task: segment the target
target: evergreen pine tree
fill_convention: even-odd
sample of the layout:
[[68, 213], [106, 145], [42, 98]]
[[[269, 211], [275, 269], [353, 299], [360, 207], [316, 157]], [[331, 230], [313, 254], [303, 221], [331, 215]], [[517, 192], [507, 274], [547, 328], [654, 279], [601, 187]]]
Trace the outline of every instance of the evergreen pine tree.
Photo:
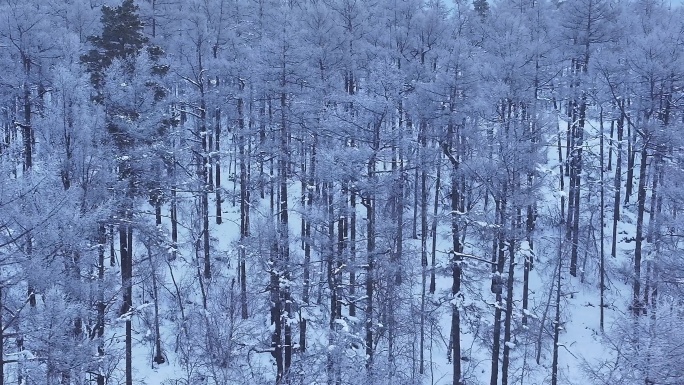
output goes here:
[[485, 18], [489, 12], [489, 5], [487, 0], [473, 0], [473, 4], [475, 12], [482, 18]]

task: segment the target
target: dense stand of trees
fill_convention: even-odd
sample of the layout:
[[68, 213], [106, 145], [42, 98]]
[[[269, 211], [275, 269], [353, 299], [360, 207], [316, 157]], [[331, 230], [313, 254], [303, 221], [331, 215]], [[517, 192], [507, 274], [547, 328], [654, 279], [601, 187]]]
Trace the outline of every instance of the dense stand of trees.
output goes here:
[[[660, 0], [521, 0], [499, 1], [381, 0], [164, 0], [82, 1], [0, 0], [0, 384], [135, 384], [170, 366], [165, 384], [506, 384], [568, 383], [581, 372], [582, 383], [672, 384], [684, 377], [682, 318], [682, 175], [684, 111], [683, 10]], [[592, 329], [604, 346], [600, 357], [572, 351], [578, 326]]]

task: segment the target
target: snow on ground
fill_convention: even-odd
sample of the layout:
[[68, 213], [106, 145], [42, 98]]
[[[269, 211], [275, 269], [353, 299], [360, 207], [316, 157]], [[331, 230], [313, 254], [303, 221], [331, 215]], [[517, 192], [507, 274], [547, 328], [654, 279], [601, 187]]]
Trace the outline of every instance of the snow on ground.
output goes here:
[[[523, 310], [520, 300], [522, 289], [522, 263], [518, 264], [516, 273], [514, 317], [519, 320], [523, 314], [528, 316], [528, 326], [515, 328], [512, 341], [502, 341], [502, 348], [505, 344], [512, 350], [512, 376], [524, 376], [527, 384], [545, 384], [550, 382], [552, 338], [549, 334], [554, 316], [555, 289], [553, 279], [557, 261], [558, 231], [551, 226], [541, 227], [535, 240], [535, 248], [532, 252], [525, 242], [516, 258], [533, 253], [536, 261], [530, 276], [530, 303], [528, 309]], [[609, 352], [603, 344], [599, 324], [598, 255], [594, 249], [580, 256], [584, 280], [563, 274], [562, 285], [561, 317], [562, 327], [559, 344], [561, 383], [575, 384], [586, 383], [585, 367], [606, 358]], [[495, 297], [490, 291], [489, 266], [476, 261], [466, 261], [464, 268], [464, 280], [482, 274], [480, 282], [464, 282], [463, 297], [458, 300], [464, 310], [462, 316], [462, 346], [464, 354], [463, 369], [469, 384], [489, 384], [491, 360], [491, 347], [486, 344], [493, 320]], [[149, 385], [183, 384], [184, 371], [179, 366], [179, 357], [172, 351], [178, 333], [168, 321], [162, 323], [161, 331], [167, 362], [161, 365], [152, 364], [153, 348], [153, 333], [139, 316], [133, 315], [135, 333], [134, 356], [135, 378], [142, 379], [137, 383]], [[451, 279], [445, 274], [439, 274], [437, 281], [437, 292], [428, 300], [428, 307], [440, 303], [441, 309], [438, 329], [433, 325], [429, 327], [426, 357], [428, 369], [424, 378], [424, 384], [441, 385], [451, 384], [451, 365], [446, 359], [449, 340]], [[217, 255], [225, 258], [225, 262], [216, 265], [229, 269], [225, 274], [234, 275], [236, 267], [236, 242], [239, 236], [239, 208], [226, 199], [223, 205], [223, 225], [212, 224], [212, 234]], [[607, 271], [613, 272], [628, 264], [634, 246], [625, 241], [622, 235], [634, 233], [634, 215], [626, 208], [619, 224], [618, 259], [610, 259], [610, 211], [606, 212], [606, 237], [604, 241]], [[628, 305], [629, 289], [626, 281], [612, 274], [607, 282], [605, 314], [606, 330], [624, 315]], [[541, 216], [557, 215], [559, 198], [567, 193], [557, 190], [558, 163], [554, 152], [550, 151], [547, 163], [539, 166], [546, 183], [545, 191], [539, 206]], [[291, 234], [299, 234], [301, 205], [299, 184], [292, 184], [290, 200], [291, 209], [290, 226]], [[451, 246], [447, 224], [443, 223], [438, 230], [438, 266], [449, 266], [446, 252]], [[196, 274], [191, 265], [182, 266], [182, 258], [172, 263], [178, 280], [188, 280]], [[308, 330], [312, 338], [312, 344], [328, 345], [326, 330]], [[470, 242], [464, 253], [489, 259], [488, 250]], [[262, 202], [253, 212], [255, 217], [268, 215], [268, 202]], [[471, 218], [471, 227], [488, 228], [492, 226], [485, 221]], [[255, 358], [262, 361], [256, 366], [270, 368], [270, 355], [262, 355]], [[405, 248], [419, 250], [420, 244], [415, 240], [408, 240]], [[321, 318], [321, 314], [315, 314], [316, 307], [305, 311], [306, 317]], [[540, 336], [543, 345], [538, 366], [535, 361]], [[587, 141], [586, 146], [596, 153], [597, 139]], [[234, 182], [227, 179], [221, 183], [230, 192]], [[605, 186], [612, 186], [612, 174], [606, 173]], [[181, 247], [180, 254], [189, 258], [187, 244]], [[420, 283], [414, 285], [415, 299], [420, 297]], [[345, 320], [339, 320], [342, 330], [351, 328]], [[168, 267], [162, 277], [169, 284]], [[140, 309], [150, 318], [152, 309]], [[253, 233], [257, 238], [261, 229], [253, 228]], [[299, 243], [296, 235], [291, 240], [294, 246]], [[613, 201], [607, 189], [606, 202]], [[360, 208], [358, 215], [360, 220], [365, 216]], [[544, 331], [539, 331], [542, 320], [545, 324]], [[300, 253], [299, 247], [292, 247], [293, 252]], [[116, 339], [123, 343], [122, 336], [116, 335]], [[252, 292], [264, 289], [251, 287]]]

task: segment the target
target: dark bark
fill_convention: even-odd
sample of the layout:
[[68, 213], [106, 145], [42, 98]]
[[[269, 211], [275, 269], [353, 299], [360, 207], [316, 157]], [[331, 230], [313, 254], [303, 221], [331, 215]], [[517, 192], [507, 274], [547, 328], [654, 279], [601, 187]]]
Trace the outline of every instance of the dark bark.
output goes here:
[[413, 211], [412, 230], [412, 239], [418, 239], [418, 226], [419, 206], [421, 190], [420, 185], [420, 176], [419, 167], [416, 167], [414, 172], [413, 195], [413, 206], [412, 213]]
[[[529, 248], [529, 252], [524, 255], [523, 276], [523, 289], [522, 306], [523, 310], [522, 319], [522, 325], [527, 325], [527, 315], [529, 303], [529, 294], [530, 272], [533, 268], [534, 264], [534, 248], [533, 237], [532, 235], [536, 225], [536, 208], [532, 205], [528, 205], [527, 209], [526, 226], [526, 236]], [[528, 180], [529, 187], [532, 187], [533, 177], [529, 175]]]
[[349, 225], [349, 259], [351, 267], [349, 274], [349, 295], [351, 299], [351, 302], [349, 306], [349, 317], [356, 317], [356, 242], [356, 224], [357, 220], [356, 215], [356, 193], [353, 188], [350, 192], [350, 211], [351, 209]]
[[[215, 130], [214, 134], [215, 142], [214, 153], [215, 185], [216, 220], [216, 224], [222, 224], [222, 201], [223, 203], [221, 192], [221, 162], [220, 153], [221, 149], [220, 145], [221, 127], [221, 109], [216, 107], [215, 114]], [[239, 98], [239, 102], [243, 101]]]
[[[366, 208], [367, 232], [367, 260], [365, 285], [366, 297], [365, 322], [365, 342], [366, 364], [367, 373], [372, 376], [373, 371], [374, 349], [373, 343], [374, 327], [374, 300], [373, 302], [375, 280], [374, 278], [375, 272], [376, 234], [376, 215], [375, 204], [376, 206], [374, 191], [370, 190], [364, 198], [362, 202]], [[374, 124], [373, 138], [371, 148], [373, 154], [368, 161], [367, 168], [368, 180], [372, 183], [376, 183], [376, 155], [380, 148], [380, 128], [382, 124], [382, 118], [377, 120]]]
[[583, 92], [579, 104], [578, 121], [577, 123], [575, 145], [573, 161], [573, 169], [571, 173], [574, 183], [573, 197], [570, 198], [574, 201], [573, 210], [574, 208], [572, 227], [572, 238], [571, 251], [570, 274], [575, 277], [577, 276], [577, 268], [579, 241], [580, 203], [581, 201], [581, 185], [583, 142], [586, 108], [586, 96]]
[[[427, 170], [426, 169], [426, 154], [427, 142], [425, 128], [425, 123], [421, 123], [419, 164], [420, 168], [420, 207], [421, 231], [420, 235], [421, 245], [421, 298], [420, 319], [419, 374], [425, 374], [424, 361], [425, 339], [425, 314], [426, 292], [426, 286], [428, 263], [427, 247], [428, 229], [428, 220], [427, 216], [428, 204]], [[417, 212], [417, 205], [414, 204], [414, 213]], [[419, 191], [415, 191], [416, 198]]]
[[[33, 285], [32, 281], [29, 277], [27, 280], [28, 284], [27, 285], [27, 300], [30, 306], [33, 307], [37, 306], [36, 300], [35, 289]], [[26, 244], [25, 248], [27, 259], [32, 259], [33, 255], [33, 240], [31, 232], [26, 233]]]
[[613, 158], [614, 136], [615, 128], [615, 124], [616, 120], [615, 119], [611, 119], [610, 134], [609, 133], [608, 147], [608, 162], [607, 166], [606, 171], [612, 171]]
[[[240, 180], [240, 237], [239, 262], [239, 274], [241, 314], [242, 319], [248, 319], [247, 291], [246, 256], [247, 256], [246, 243], [250, 235], [250, 209], [251, 205], [250, 196], [250, 179], [247, 155], [245, 148], [245, 141], [248, 140], [244, 134], [245, 127], [243, 113], [243, 102], [241, 98], [238, 101], [238, 141]], [[217, 176], [220, 169], [218, 160], [217, 162]], [[217, 201], [219, 198], [219, 190], [217, 187]], [[220, 203], [217, 203], [217, 212], [220, 207]], [[219, 129], [217, 127], [217, 139]]]
[[275, 361], [276, 365], [276, 385], [281, 383], [284, 371], [282, 335], [282, 324], [281, 320], [282, 312], [280, 286], [280, 276], [275, 265], [277, 261], [279, 251], [278, 242], [275, 240], [272, 252], [271, 261], [270, 282], [269, 286], [271, 307], [270, 321], [273, 331], [271, 334], [271, 354]]
[[[178, 240], [178, 229], [177, 206], [177, 188], [174, 184], [171, 187], [171, 198], [170, 207], [171, 227], [172, 251], [171, 260], [175, 260], [177, 256]], [[175, 164], [174, 167], [175, 170]]]
[[154, 200], [155, 216], [155, 222], [158, 226], [162, 224], [162, 213], [161, 206], [162, 206], [160, 197]]
[[[310, 299], [311, 282], [310, 271], [312, 238], [310, 218], [303, 216], [304, 224], [304, 232], [303, 236], [304, 246], [303, 289], [302, 302], [304, 306], [308, 306]], [[314, 197], [315, 175], [316, 165], [317, 137], [314, 133], [312, 140], [311, 153], [310, 151], [308, 174], [305, 178], [304, 188], [305, 200], [308, 216], [312, 215]], [[302, 318], [300, 322], [300, 338], [299, 343], [300, 347], [300, 351], [305, 352], [307, 345], [306, 335], [308, 322], [306, 318]]]
[[633, 186], [634, 172], [636, 153], [637, 152], [634, 147], [635, 145], [635, 130], [632, 129], [631, 124], [627, 124], [627, 136], [628, 140], [627, 157], [627, 171], [625, 189], [625, 197], [624, 204], [627, 205], [630, 199], [633, 192]]
[[148, 258], [151, 269], [152, 287], [153, 291], [154, 311], [155, 344], [155, 349], [153, 358], [153, 362], [159, 365], [164, 364], [166, 360], [162, 350], [162, 340], [160, 331], [159, 308], [159, 302], [156, 267], [154, 266], [153, 257], [151, 251], [148, 246]]
[[[122, 223], [119, 226], [119, 239], [121, 266], [123, 301], [120, 314], [125, 317], [125, 371], [126, 385], [132, 385], [132, 322], [131, 324], [132, 301], [132, 228], [130, 224]], [[124, 215], [125, 220], [129, 220], [129, 215]]]
[[559, 236], [558, 259], [558, 267], [556, 275], [556, 290], [555, 313], [554, 322], [553, 345], [552, 374], [551, 372], [551, 385], [557, 385], [558, 383], [559, 348], [559, 337], [561, 328], [560, 319], [561, 282], [562, 270], [562, 240]]
[[202, 224], [203, 258], [204, 262], [203, 266], [204, 266], [203, 274], [205, 279], [210, 280], [212, 275], [211, 269], [210, 252], [210, 243], [209, 220], [209, 200], [208, 193], [206, 186], [202, 186], [201, 199]]
[[115, 229], [113, 224], [109, 225], [109, 257], [110, 267], [114, 267], [116, 264], [115, 244], [116, 234]]
[[23, 86], [23, 113], [24, 123], [15, 123], [21, 127], [24, 152], [23, 172], [28, 172], [32, 168], [33, 158], [33, 145], [35, 141], [33, 138], [34, 134], [31, 121], [32, 113], [32, 109], [30, 88], [31, 86], [28, 80], [31, 62], [29, 58], [24, 57], [23, 59], [25, 66], [26, 79]]
[[[209, 131], [207, 128], [207, 120], [204, 82], [200, 79], [197, 83], [200, 93], [199, 126], [199, 133], [201, 140], [201, 147], [196, 155], [199, 181], [200, 207], [200, 211], [202, 219], [202, 243], [204, 267], [203, 272], [204, 278], [208, 280], [211, 279], [210, 241], [209, 222], [209, 188], [210, 190], [209, 175], [210, 175], [208, 154], [210, 150], [208, 141]], [[200, 74], [202, 70], [202, 59], [200, 54], [199, 62]]]
[[452, 307], [451, 333], [452, 347], [451, 351], [453, 376], [453, 383], [457, 385], [462, 385], [461, 353], [461, 333], [459, 301], [462, 295], [460, 292], [461, 288], [461, 279], [463, 258], [461, 256], [463, 249], [460, 239], [461, 233], [459, 219], [456, 213], [460, 208], [462, 210], [459, 187], [455, 170], [452, 170], [452, 208], [455, 212], [452, 215], [452, 244], [453, 252], [451, 264], [452, 280], [452, 288], [451, 292], [454, 303]]
[[452, 288], [451, 292], [453, 301], [452, 310], [451, 332], [452, 350], [451, 348], [453, 379], [453, 383], [457, 385], [462, 385], [461, 350], [461, 333], [459, 301], [463, 295], [461, 292], [461, 280], [463, 257], [462, 258], [463, 247], [461, 240], [462, 233], [461, 224], [459, 213], [464, 212], [463, 201], [463, 187], [460, 183], [461, 179], [459, 174], [460, 168], [462, 146], [460, 134], [463, 127], [450, 124], [448, 128], [448, 133], [450, 141], [450, 150], [448, 155], [452, 165], [451, 174], [451, 225], [452, 247], [453, 251], [451, 263], [452, 283]]
[[[560, 198], [560, 213], [561, 223], [565, 223], [565, 213], [566, 199], [565, 195], [564, 166], [560, 133], [557, 138], [557, 147], [559, 167], [559, 188], [561, 193]], [[560, 129], [559, 123], [556, 128]]]
[[[506, 291], [506, 310], [504, 320], [504, 340], [502, 366], [501, 383], [503, 385], [508, 385], [508, 375], [510, 359], [511, 327], [513, 312], [513, 304], [514, 300], [513, 295], [515, 264], [515, 255], [516, 241], [513, 237], [508, 240], [508, 252], [509, 254], [508, 269]], [[512, 224], [513, 235], [516, 233], [517, 224]]]
[[[98, 280], [96, 310], [97, 308], [96, 323], [91, 332], [90, 339], [98, 338], [97, 356], [104, 356], [104, 340], [103, 340], [105, 324], [105, 313], [106, 307], [104, 291], [104, 283], [105, 271], [104, 267], [105, 259], [105, 247], [107, 240], [107, 230], [105, 224], [100, 224], [98, 227], [98, 250], [97, 279]], [[104, 385], [105, 379], [100, 370], [97, 370], [96, 381], [98, 385]]]
[[[0, 357], [5, 357], [4, 354], [4, 338], [5, 340], [4, 330], [5, 330], [3, 317], [4, 301], [3, 297], [4, 293], [4, 287], [0, 284]], [[0, 362], [0, 385], [4, 385], [5, 381], [4, 382], [5, 376], [4, 365], [5, 363], [3, 358], [3, 362]], [[100, 376], [98, 374], [98, 380], [97, 385], [101, 385], [99, 379]]]
[[496, 295], [496, 304], [495, 308], [492, 353], [492, 357], [490, 385], [497, 385], [498, 380], [499, 362], [499, 356], [501, 348], [501, 329], [502, 301], [503, 271], [505, 260], [505, 235], [503, 229], [505, 225], [506, 211], [506, 200], [501, 198], [496, 198], [496, 209], [497, 220], [499, 227], [495, 241], [494, 256], [496, 270], [493, 274], [492, 288]]
[[618, 222], [620, 218], [620, 207], [622, 182], [622, 146], [625, 117], [624, 112], [621, 111], [624, 106], [624, 101], [620, 100], [617, 104], [622, 104], [620, 115], [617, 121], [617, 142], [615, 166], [614, 187], [613, 218], [611, 246], [611, 258], [617, 258], [617, 234]]
[[439, 200], [439, 196], [441, 185], [441, 157], [438, 157], [436, 181], [435, 182], [435, 193], [433, 205], [433, 215], [431, 231], [432, 239], [431, 256], [430, 283], [429, 290], [430, 294], [434, 294], [436, 289], [436, 254], [437, 232], [438, 218]]
[[635, 316], [642, 314], [645, 310], [644, 305], [641, 301], [640, 295], [641, 291], [641, 271], [643, 234], [646, 193], [646, 182], [647, 160], [648, 155], [645, 142], [641, 151], [638, 188], [637, 207], [636, 238], [635, 243], [633, 288], [633, 298], [632, 309]]
[[[287, 95], [283, 92], [280, 97], [281, 119], [281, 124], [280, 143], [278, 164], [280, 181], [279, 186], [280, 203], [279, 208], [279, 233], [280, 253], [279, 257], [282, 262], [283, 279], [290, 280], [289, 263], [289, 222], [287, 181], [290, 160], [289, 156], [288, 129], [286, 116], [287, 102]], [[292, 358], [292, 350], [293, 346], [291, 325], [288, 319], [284, 319], [284, 362], [284, 374], [288, 376], [285, 382], [289, 382], [289, 371], [291, 366]], [[289, 287], [285, 286], [282, 290], [282, 296], [280, 300], [284, 302], [283, 309], [285, 317], [290, 317], [292, 313], [292, 302], [290, 296]], [[285, 87], [285, 75], [283, 72], [282, 86]]]
[[571, 102], [572, 110], [572, 148], [569, 156], [569, 188], [568, 207], [566, 229], [566, 239], [571, 241], [570, 274], [575, 277], [577, 276], [577, 269], [578, 253], [581, 192], [581, 184], [582, 162], [583, 142], [586, 108], [586, 96], [584, 92], [579, 90], [581, 83], [579, 76], [586, 71], [588, 57], [585, 57], [583, 62], [578, 59], [573, 59], [572, 63], [573, 69], [573, 83], [577, 92], [581, 92], [580, 98], [574, 97]]
[[[603, 107], [601, 107], [600, 114], [599, 130], [600, 140], [599, 148], [600, 152], [600, 212], [600, 264], [599, 268], [600, 282], [600, 330], [604, 332], [604, 316], [605, 269], [605, 247], [604, 243], [605, 235], [605, 195], [604, 176], [605, 172], [604, 167], [604, 128]], [[612, 136], [612, 128], [613, 124], [611, 124], [611, 138]]]

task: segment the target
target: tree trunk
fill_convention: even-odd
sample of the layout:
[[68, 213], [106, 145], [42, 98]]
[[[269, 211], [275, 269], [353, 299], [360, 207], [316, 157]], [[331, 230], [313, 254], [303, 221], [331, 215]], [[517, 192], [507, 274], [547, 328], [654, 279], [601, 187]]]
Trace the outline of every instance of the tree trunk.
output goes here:
[[[282, 92], [280, 97], [281, 119], [280, 147], [279, 152], [279, 175], [280, 179], [279, 190], [280, 199], [279, 212], [279, 240], [281, 249], [280, 258], [283, 264], [281, 268], [283, 272], [283, 278], [288, 282], [290, 278], [289, 265], [289, 223], [287, 179], [290, 160], [289, 156], [288, 135], [287, 118], [286, 120], [287, 98], [286, 93]], [[292, 360], [292, 334], [291, 325], [288, 319], [284, 319], [284, 361], [284, 373], [288, 378], [285, 382], [289, 383], [289, 374]], [[292, 304], [289, 287], [285, 286], [282, 291], [282, 295], [281, 299], [284, 303], [283, 309], [285, 318], [291, 317], [292, 311]], [[284, 72], [281, 86], [285, 86]]]
[[[104, 339], [105, 317], [106, 305], [104, 292], [105, 288], [105, 272], [104, 268], [105, 258], [105, 245], [107, 241], [106, 232], [106, 228], [104, 224], [100, 224], [98, 227], [98, 259], [97, 274], [98, 278], [97, 295], [97, 313], [96, 324], [91, 338], [97, 337], [98, 341], [97, 354], [100, 358], [104, 356]], [[102, 367], [99, 368], [96, 378], [97, 385], [105, 385], [105, 378], [102, 372]]]
[[[523, 278], [523, 291], [522, 306], [523, 310], [522, 319], [522, 325], [527, 325], [527, 315], [529, 303], [529, 295], [530, 271], [532, 270], [534, 263], [534, 248], [533, 237], [532, 235], [535, 228], [536, 216], [536, 208], [532, 205], [527, 205], [526, 230], [526, 236], [529, 248], [529, 252], [524, 255]], [[529, 175], [528, 178], [528, 184], [531, 189], [532, 186], [533, 176]]]
[[[511, 326], [513, 315], [513, 296], [515, 264], [515, 255], [516, 241], [514, 237], [512, 237], [507, 241], [509, 254], [508, 269], [506, 292], [506, 311], [504, 321], [504, 341], [502, 366], [501, 385], [508, 385], [508, 374], [510, 358], [511, 343]], [[513, 234], [516, 234], [518, 225], [517, 221], [512, 221], [511, 229]], [[520, 212], [518, 209], [518, 217], [520, 217]]]
[[[200, 80], [198, 83], [201, 97], [200, 102], [200, 127], [201, 147], [197, 156], [199, 175], [199, 186], [202, 226], [203, 255], [204, 265], [203, 275], [206, 280], [211, 280], [210, 242], [209, 221], [209, 190], [210, 186], [209, 179], [210, 174], [208, 154], [211, 150], [208, 141], [209, 132], [207, 125], [205, 94], [203, 82]], [[200, 56], [200, 71], [202, 69]]]
[[458, 213], [463, 209], [460, 204], [462, 201], [460, 196], [461, 192], [459, 186], [457, 174], [457, 169], [452, 169], [452, 189], [451, 193], [452, 197], [451, 201], [452, 209], [452, 245], [453, 251], [451, 264], [452, 276], [452, 320], [451, 325], [452, 357], [453, 383], [456, 385], [462, 385], [461, 350], [460, 316], [459, 301], [462, 297], [462, 293], [460, 293], [461, 285], [462, 264], [463, 260], [462, 255], [463, 248], [460, 239], [461, 234]]
[[349, 306], [349, 317], [356, 317], [356, 242], [356, 193], [354, 188], [350, 192], [350, 211], [351, 209], [349, 227], [349, 259], [351, 267], [349, 274], [349, 295], [351, 299], [351, 302]]
[[644, 305], [641, 301], [640, 295], [641, 289], [641, 269], [642, 251], [644, 219], [646, 192], [647, 151], [646, 144], [646, 139], [644, 139], [643, 147], [641, 151], [641, 155], [639, 175], [637, 210], [636, 235], [635, 245], [634, 262], [633, 300], [632, 309], [636, 317], [646, 311]]
[[[418, 162], [420, 169], [420, 207], [421, 231], [420, 235], [421, 245], [421, 291], [420, 320], [419, 373], [424, 374], [425, 327], [426, 289], [427, 280], [428, 258], [427, 254], [428, 222], [427, 214], [428, 204], [428, 196], [426, 162], [426, 157], [427, 141], [426, 124], [421, 121], [420, 144]], [[414, 214], [417, 210], [417, 205], [414, 204]], [[417, 197], [419, 191], [415, 191]]]
[[[215, 139], [215, 153], [213, 157], [214, 158], [215, 178], [215, 192], [216, 214], [216, 224], [222, 224], [222, 206], [221, 183], [220, 139], [221, 131], [221, 109], [216, 107], [215, 114], [215, 131], [214, 135]], [[241, 97], [238, 102], [239, 103], [243, 102], [242, 101]]]
[[[311, 227], [311, 217], [313, 214], [313, 208], [316, 164], [317, 160], [316, 156], [317, 146], [317, 135], [313, 133], [312, 143], [309, 161], [308, 175], [305, 176], [304, 191], [307, 216], [303, 216], [304, 224], [304, 232], [303, 236], [304, 244], [303, 289], [302, 302], [305, 307], [309, 305], [310, 298], [311, 280], [310, 275], [311, 253], [312, 238]], [[306, 339], [307, 327], [307, 318], [302, 318], [300, 324], [300, 351], [305, 352], [307, 345]]]
[[[367, 269], [365, 282], [366, 296], [365, 323], [365, 341], [366, 367], [368, 376], [372, 377], [373, 371], [374, 349], [373, 343], [374, 319], [373, 315], [374, 311], [374, 300], [373, 302], [375, 279], [374, 279], [376, 236], [376, 229], [375, 194], [372, 188], [367, 193], [363, 203], [366, 208], [367, 224]], [[380, 148], [380, 128], [382, 124], [382, 119], [378, 119], [374, 124], [373, 138], [371, 147], [372, 155], [368, 162], [367, 168], [368, 178], [371, 184], [376, 183], [376, 155]]]
[[[492, 353], [492, 357], [490, 385], [497, 385], [498, 379], [499, 357], [500, 350], [502, 303], [502, 292], [503, 280], [502, 276], [505, 260], [505, 235], [503, 230], [505, 225], [506, 211], [506, 200], [502, 198], [496, 198], [496, 212], [498, 221], [499, 229], [495, 243], [495, 249], [496, 271], [493, 275], [492, 290], [496, 295], [496, 300], [494, 322]], [[503, 192], [502, 196], [506, 195]]]
[[283, 377], [284, 370], [282, 336], [282, 314], [280, 284], [280, 277], [277, 266], [279, 249], [278, 241], [276, 240], [273, 246], [272, 254], [270, 263], [271, 267], [270, 276], [270, 282], [269, 286], [270, 292], [271, 312], [270, 321], [273, 331], [271, 334], [271, 356], [275, 359], [276, 367], [276, 385], [280, 384]]
[[31, 62], [29, 58], [24, 58], [25, 70], [26, 79], [25, 79], [23, 87], [23, 106], [24, 122], [20, 126], [22, 129], [22, 138], [24, 146], [24, 153], [23, 172], [28, 173], [32, 167], [33, 155], [33, 136], [34, 136], [31, 119], [32, 111], [30, 88], [30, 84], [28, 79], [29, 75]]
[[627, 136], [628, 140], [627, 157], [627, 169], [625, 197], [624, 204], [627, 205], [631, 197], [633, 188], [634, 171], [636, 152], [634, 148], [635, 144], [635, 133], [630, 124], [627, 124]]
[[582, 93], [579, 105], [578, 118], [576, 130], [575, 134], [574, 153], [572, 165], [571, 178], [575, 180], [570, 184], [575, 188], [571, 188], [571, 198], [574, 202], [573, 206], [574, 212], [572, 216], [572, 238], [571, 251], [570, 274], [575, 277], [577, 276], [577, 264], [578, 258], [579, 236], [580, 208], [581, 198], [581, 183], [582, 165], [583, 141], [586, 110], [586, 95]]
[[430, 279], [430, 283], [429, 290], [430, 294], [434, 294], [436, 290], [436, 255], [437, 233], [439, 203], [439, 196], [441, 185], [441, 156], [438, 155], [437, 170], [435, 185], [435, 192], [433, 208], [433, 215], [431, 231], [432, 239], [431, 256]]
[[210, 243], [209, 220], [209, 200], [208, 193], [206, 185], [203, 185], [201, 195], [202, 228], [203, 250], [204, 269], [203, 273], [205, 280], [210, 280], [212, 275], [211, 269], [210, 252]]
[[[5, 330], [3, 317], [3, 313], [2, 308], [3, 310], [5, 305], [3, 298], [3, 287], [4, 286], [0, 285], [0, 357], [4, 357], [4, 330]], [[4, 360], [3, 358], [1, 363], [0, 361], [0, 385], [5, 385], [4, 378], [5, 380], [4, 367]], [[101, 385], [99, 379], [100, 376], [98, 374], [98, 380], [97, 384]]]
[[606, 171], [612, 171], [613, 150], [614, 144], [615, 119], [611, 117], [611, 122], [609, 138], [608, 143], [608, 162], [607, 166]]
[[[122, 306], [120, 314], [125, 317], [125, 380], [126, 385], [132, 385], [132, 324], [131, 320], [132, 316], [132, 264], [132, 228], [130, 224], [120, 223], [119, 228], [120, 254], [121, 265], [123, 300]], [[127, 212], [123, 217], [126, 220], [130, 220], [130, 216]]]
[[[243, 111], [243, 102], [241, 97], [238, 101], [238, 135], [240, 179], [240, 229], [239, 270], [238, 276], [240, 287], [241, 319], [248, 319], [247, 295], [246, 256], [247, 258], [246, 243], [250, 235], [250, 179], [248, 167], [247, 155], [245, 149], [245, 140], [248, 140], [244, 134], [245, 129]], [[217, 160], [217, 175], [220, 169]], [[221, 204], [217, 203], [217, 212]], [[219, 129], [217, 127], [217, 139]], [[217, 188], [217, 195], [220, 190]]]
[[615, 166], [614, 187], [613, 219], [611, 246], [611, 258], [617, 258], [617, 234], [618, 222], [620, 218], [621, 197], [620, 196], [622, 184], [621, 182], [622, 170], [622, 146], [625, 117], [623, 109], [624, 105], [624, 100], [617, 101], [620, 105], [620, 115], [617, 121], [617, 142]]
[[561, 328], [560, 321], [560, 310], [561, 290], [562, 256], [562, 239], [559, 233], [558, 261], [558, 265], [556, 277], [556, 286], [557, 288], [556, 293], [554, 325], [553, 344], [554, 342], [553, 349], [552, 372], [551, 385], [558, 385], [558, 375], [559, 353], [559, 336]]
[[[559, 167], [559, 186], [560, 194], [560, 213], [561, 223], [565, 223], [565, 210], [566, 202], [565, 191], [564, 170], [564, 166], [561, 142], [561, 138], [560, 134], [559, 134], [557, 138], [557, 147]], [[557, 128], [559, 133], [560, 133], [560, 126], [557, 122]]]
[[[605, 172], [604, 167], [604, 129], [603, 106], [600, 110], [599, 123], [600, 155], [600, 212], [600, 264], [599, 268], [600, 272], [600, 330], [604, 332], [604, 327], [605, 279], [605, 247], [604, 243], [605, 235], [605, 195], [604, 176]], [[613, 123], [611, 123], [611, 139], [612, 137], [612, 129]]]
[[159, 301], [158, 297], [157, 274], [156, 268], [154, 264], [152, 254], [148, 245], [148, 259], [150, 264], [151, 272], [153, 294], [154, 306], [154, 317], [155, 339], [155, 350], [153, 360], [153, 362], [159, 365], [164, 364], [166, 360], [162, 351], [160, 327], [159, 314]]

